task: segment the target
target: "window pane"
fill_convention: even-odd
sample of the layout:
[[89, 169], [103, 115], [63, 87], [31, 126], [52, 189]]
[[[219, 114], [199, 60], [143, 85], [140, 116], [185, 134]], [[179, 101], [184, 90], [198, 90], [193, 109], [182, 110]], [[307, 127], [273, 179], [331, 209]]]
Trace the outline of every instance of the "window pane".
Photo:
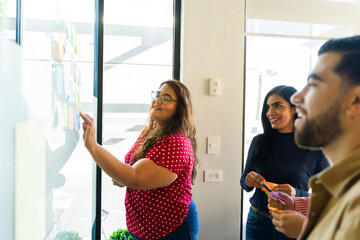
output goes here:
[[[135, 0], [105, 0], [104, 22], [105, 20], [104, 54], [104, 107], [103, 146], [116, 156], [119, 160], [124, 161], [124, 157], [136, 140], [146, 121], [151, 100], [151, 90], [156, 90], [161, 82], [172, 77], [173, 27], [173, 1], [163, 0], [151, 0], [147, 1]], [[126, 188], [119, 188], [112, 185], [112, 181], [107, 175], [103, 173], [102, 198], [103, 217], [102, 222], [102, 239], [108, 239], [114, 231], [126, 227], [124, 199]]]
[[[263, 131], [260, 116], [264, 97], [270, 89], [278, 85], [289, 85], [295, 87], [299, 92], [305, 85], [307, 76], [316, 61], [318, 48], [328, 39], [360, 34], [359, 20], [360, 0], [281, 0], [277, 1], [257, 0], [246, 0], [246, 45], [245, 108], [244, 147], [243, 164], [245, 165], [248, 151], [252, 138]], [[250, 205], [249, 200], [253, 192], [248, 193], [244, 192], [243, 204], [243, 236], [245, 240], [245, 226]]]
[[[324, 40], [316, 40], [287, 38], [263, 37], [250, 36], [246, 38], [246, 75], [245, 79], [246, 83], [245, 98], [245, 131], [243, 163], [245, 167], [248, 150], [252, 139], [257, 135], [263, 132], [261, 118], [262, 105], [266, 94], [274, 87], [280, 85], [289, 85], [294, 87], [299, 91], [305, 86], [308, 74], [314, 65], [317, 58], [317, 52], [319, 48], [324, 42]], [[243, 236], [245, 240], [245, 226], [250, 206], [249, 198], [253, 195], [254, 192], [247, 193], [243, 191], [244, 195], [243, 202]]]
[[0, 36], [10, 39], [15, 40], [16, 38], [16, 0], [0, 0]]
[[246, 33], [270, 34], [314, 37], [331, 38], [354, 35], [360, 33], [360, 29], [358, 25], [360, 18], [359, 14], [360, 6], [360, 1], [353, 0], [335, 1], [311, 0], [287, 0], [277, 1], [255, 0], [246, 0], [247, 11]]
[[[22, 88], [23, 96], [27, 103], [29, 118], [40, 119], [44, 122], [45, 152], [45, 173], [44, 198], [45, 204], [42, 210], [44, 217], [40, 222], [44, 222], [45, 236], [49, 239], [53, 239], [64, 231], [72, 231], [78, 234], [83, 239], [91, 239], [91, 231], [94, 221], [93, 210], [95, 185], [93, 184], [94, 172], [94, 165], [89, 154], [84, 146], [80, 132], [80, 123], [79, 110], [93, 115], [93, 89], [94, 23], [95, 3], [91, 0], [23, 0], [23, 79]], [[32, 174], [41, 174], [41, 168], [35, 168]], [[30, 225], [39, 223], [39, 221], [33, 221]]]

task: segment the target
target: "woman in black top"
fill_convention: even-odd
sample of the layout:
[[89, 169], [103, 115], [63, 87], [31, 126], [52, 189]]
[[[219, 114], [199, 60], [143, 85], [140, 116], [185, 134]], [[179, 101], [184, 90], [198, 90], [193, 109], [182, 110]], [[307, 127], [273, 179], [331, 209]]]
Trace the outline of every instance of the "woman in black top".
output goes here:
[[328, 161], [321, 151], [312, 151], [301, 149], [294, 143], [294, 121], [296, 117], [295, 106], [291, 104], [290, 97], [297, 91], [293, 87], [281, 85], [274, 88], [266, 95], [263, 106], [261, 117], [264, 133], [258, 135], [252, 140], [247, 159], [246, 165], [240, 181], [242, 187], [245, 191], [249, 192], [256, 188], [254, 195], [250, 199], [251, 206], [248, 217], [246, 228], [246, 239], [266, 240], [273, 239], [289, 239], [283, 234], [276, 231], [271, 221], [267, 206], [267, 196], [261, 189], [260, 181], [267, 181], [279, 184], [274, 190], [284, 192], [293, 197], [308, 196], [308, 188], [307, 183], [309, 178], [313, 175], [321, 171], [330, 165]]

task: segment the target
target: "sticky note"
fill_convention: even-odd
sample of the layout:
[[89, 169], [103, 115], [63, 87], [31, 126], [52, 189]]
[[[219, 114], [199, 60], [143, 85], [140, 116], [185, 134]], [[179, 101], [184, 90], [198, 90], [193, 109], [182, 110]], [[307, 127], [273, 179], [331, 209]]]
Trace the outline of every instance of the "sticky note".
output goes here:
[[283, 212], [277, 208], [272, 207], [268, 207], [271, 211], [281, 214], [283, 214]]

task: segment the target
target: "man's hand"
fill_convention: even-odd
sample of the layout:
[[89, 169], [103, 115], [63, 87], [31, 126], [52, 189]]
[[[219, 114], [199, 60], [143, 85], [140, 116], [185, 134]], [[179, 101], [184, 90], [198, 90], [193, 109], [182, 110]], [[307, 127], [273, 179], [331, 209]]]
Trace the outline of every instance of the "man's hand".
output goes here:
[[282, 214], [279, 214], [272, 211], [271, 212], [272, 218], [273, 216], [272, 222], [276, 228], [276, 230], [283, 233], [289, 237], [292, 238], [297, 238], [299, 235], [302, 229], [303, 224], [307, 217], [295, 211], [285, 210], [284, 210]]

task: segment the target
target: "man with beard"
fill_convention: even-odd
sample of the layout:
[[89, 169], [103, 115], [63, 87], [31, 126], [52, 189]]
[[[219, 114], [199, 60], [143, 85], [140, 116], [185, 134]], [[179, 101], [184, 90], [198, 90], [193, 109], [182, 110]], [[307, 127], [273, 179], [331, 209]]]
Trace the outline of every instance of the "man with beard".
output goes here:
[[287, 201], [285, 206], [281, 206], [275, 197], [269, 196], [269, 206], [282, 209], [282, 213], [272, 211], [273, 223], [278, 231], [299, 239], [340, 239], [352, 240], [359, 239], [360, 233], [360, 93], [360, 36], [351, 37], [328, 41], [321, 47], [318, 53], [319, 58], [315, 67], [308, 78], [308, 83], [302, 91], [292, 96], [292, 102], [296, 105], [299, 118], [295, 122], [295, 143], [306, 149], [321, 149], [333, 164], [333, 166], [314, 176], [309, 181], [309, 185], [312, 189], [311, 199], [293, 199], [285, 194], [279, 195]]

